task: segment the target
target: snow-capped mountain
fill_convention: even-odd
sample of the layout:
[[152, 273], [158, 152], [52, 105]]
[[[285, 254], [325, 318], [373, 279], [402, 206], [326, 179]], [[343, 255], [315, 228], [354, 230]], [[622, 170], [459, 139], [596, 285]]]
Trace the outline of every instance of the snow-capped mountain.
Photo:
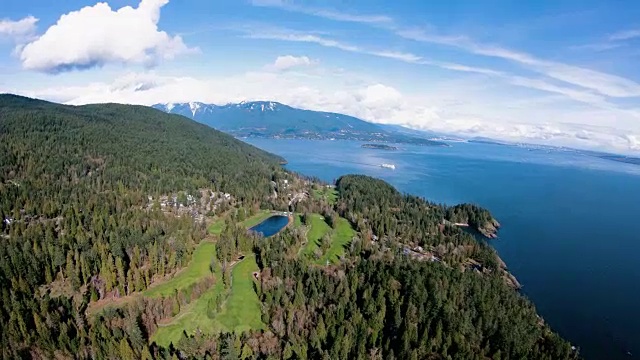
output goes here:
[[280, 107], [286, 106], [276, 102], [266, 101], [258, 101], [256, 102], [243, 102], [232, 104], [222, 105], [208, 104], [200, 102], [173, 103], [159, 104], [153, 105], [154, 108], [162, 110], [168, 113], [174, 113], [179, 114], [193, 118], [197, 116], [201, 116], [213, 113], [220, 109], [236, 108], [251, 111], [258, 111], [262, 112], [267, 111], [278, 111]]
[[368, 141], [408, 142], [436, 145], [441, 144], [416, 136], [411, 136], [397, 132], [389, 131], [377, 125], [348, 115], [299, 109], [273, 101], [252, 101], [219, 105], [196, 102], [157, 104], [152, 107], [169, 113], [182, 115], [220, 130], [240, 137], [247, 136], [285, 138], [338, 139], [354, 139]]
[[168, 113], [174, 113], [186, 116], [192, 118], [201, 113], [213, 112], [217, 105], [201, 103], [202, 102], [189, 102], [187, 103], [175, 103], [159, 104], [153, 105], [153, 107], [164, 111]]

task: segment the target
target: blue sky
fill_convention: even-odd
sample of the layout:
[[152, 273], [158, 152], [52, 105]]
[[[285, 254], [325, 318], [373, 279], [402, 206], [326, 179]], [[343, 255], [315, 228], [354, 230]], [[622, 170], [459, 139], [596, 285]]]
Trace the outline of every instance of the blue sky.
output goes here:
[[327, 1], [241, 0], [236, 1], [114, 0], [103, 3], [87, 1], [3, 0], [0, 16], [0, 92], [11, 92], [72, 104], [115, 102], [144, 104], [191, 101], [221, 103], [249, 100], [273, 100], [308, 109], [342, 112], [374, 122], [400, 124], [415, 128], [472, 136], [606, 150], [623, 153], [640, 153], [640, 3], [629, 1], [365, 1], [355, 0]]

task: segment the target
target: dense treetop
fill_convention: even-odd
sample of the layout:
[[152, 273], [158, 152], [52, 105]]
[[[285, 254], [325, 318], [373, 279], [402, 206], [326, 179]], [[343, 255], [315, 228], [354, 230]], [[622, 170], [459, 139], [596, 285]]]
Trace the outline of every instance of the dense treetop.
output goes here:
[[1, 95], [0, 100], [0, 134], [3, 140], [0, 144], [0, 182], [23, 180], [31, 185], [44, 187], [49, 186], [38, 182], [74, 182], [87, 177], [97, 186], [102, 182], [116, 183], [150, 192], [162, 193], [172, 190], [208, 186], [213, 181], [220, 189], [240, 196], [261, 197], [256, 191], [266, 192], [267, 186], [257, 186], [244, 181], [260, 181], [266, 183], [272, 170], [282, 159], [239, 141], [230, 136], [180, 116], [166, 114], [148, 107], [111, 104], [79, 106], [66, 106], [10, 95]]
[[[281, 159], [217, 131], [180, 116], [166, 114], [146, 107], [110, 104], [81, 106], [66, 106], [10, 95], [0, 95], [0, 219], [1, 223], [0, 270], [1, 303], [0, 312], [0, 345], [4, 357], [24, 356], [30, 352], [46, 354], [54, 349], [61, 354], [88, 354], [87, 322], [83, 313], [88, 301], [144, 290], [153, 280], [186, 265], [195, 245], [204, 235], [204, 229], [189, 218], [168, 216], [158, 209], [146, 209], [147, 197], [182, 192], [199, 196], [199, 189], [205, 187], [232, 194], [247, 205], [261, 202], [271, 194], [270, 180], [280, 168]], [[49, 337], [53, 333], [59, 334], [59, 338]]]

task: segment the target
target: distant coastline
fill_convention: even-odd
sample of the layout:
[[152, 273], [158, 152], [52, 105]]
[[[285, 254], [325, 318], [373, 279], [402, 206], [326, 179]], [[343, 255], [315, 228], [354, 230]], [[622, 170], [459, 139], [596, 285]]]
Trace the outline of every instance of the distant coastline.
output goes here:
[[375, 144], [367, 143], [369, 144], [364, 144], [360, 147], [364, 148], [377, 149], [383, 150], [394, 151], [398, 150], [398, 148], [394, 146], [383, 144]]

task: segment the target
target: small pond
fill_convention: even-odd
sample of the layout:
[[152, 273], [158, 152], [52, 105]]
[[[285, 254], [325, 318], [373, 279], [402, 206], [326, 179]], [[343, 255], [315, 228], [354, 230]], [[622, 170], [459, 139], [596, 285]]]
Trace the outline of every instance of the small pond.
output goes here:
[[266, 219], [259, 224], [249, 229], [251, 231], [256, 232], [260, 234], [265, 237], [269, 237], [274, 235], [284, 228], [288, 224], [289, 220], [288, 216], [279, 215], [275, 215]]

